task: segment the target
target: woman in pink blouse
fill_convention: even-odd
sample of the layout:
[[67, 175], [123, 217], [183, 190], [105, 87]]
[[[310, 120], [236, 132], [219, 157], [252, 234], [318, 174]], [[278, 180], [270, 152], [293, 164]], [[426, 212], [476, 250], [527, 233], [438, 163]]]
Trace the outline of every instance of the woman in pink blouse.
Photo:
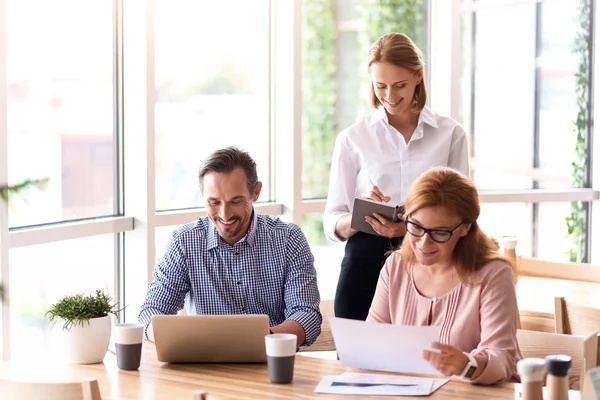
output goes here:
[[477, 190], [471, 181], [454, 170], [446, 167], [436, 167], [425, 172], [411, 186], [405, 202], [405, 220], [408, 233], [401, 248], [391, 254], [381, 272], [367, 321], [405, 325], [431, 325], [440, 327], [440, 341], [430, 345], [440, 353], [424, 350], [423, 357], [445, 376], [455, 375], [476, 383], [491, 384], [509, 380], [516, 374], [516, 363], [521, 357], [516, 336], [518, 312], [515, 289], [509, 260], [501, 255], [489, 237], [481, 231], [477, 223], [480, 208]]

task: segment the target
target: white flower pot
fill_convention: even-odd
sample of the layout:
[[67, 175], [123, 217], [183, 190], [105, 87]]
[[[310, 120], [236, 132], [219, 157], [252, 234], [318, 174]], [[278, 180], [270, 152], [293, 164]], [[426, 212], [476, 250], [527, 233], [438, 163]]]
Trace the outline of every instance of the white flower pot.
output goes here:
[[111, 334], [111, 319], [109, 315], [104, 317], [89, 319], [89, 324], [86, 322], [72, 326], [69, 330], [65, 330], [61, 332], [63, 345], [62, 347], [67, 361], [71, 363], [82, 364], [90, 364], [102, 362], [106, 354], [109, 345]]

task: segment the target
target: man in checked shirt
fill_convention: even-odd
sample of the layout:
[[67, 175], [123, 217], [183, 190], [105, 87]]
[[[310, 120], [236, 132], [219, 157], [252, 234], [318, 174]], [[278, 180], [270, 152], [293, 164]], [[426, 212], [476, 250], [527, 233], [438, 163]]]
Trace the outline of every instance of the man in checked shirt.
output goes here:
[[207, 216], [174, 230], [163, 255], [155, 266], [154, 277], [137, 320], [146, 327], [146, 337], [154, 342], [151, 317], [158, 314], [175, 314], [185, 306], [188, 314], [265, 314], [269, 316], [272, 333], [294, 333], [298, 339], [298, 346], [310, 346], [320, 334], [322, 318], [319, 309], [320, 298], [313, 256], [304, 234], [296, 224], [282, 222], [279, 218], [255, 213], [252, 205], [259, 197], [262, 185], [257, 177], [256, 164], [249, 154], [232, 146], [215, 152], [204, 161], [199, 172], [200, 189], [206, 202]]

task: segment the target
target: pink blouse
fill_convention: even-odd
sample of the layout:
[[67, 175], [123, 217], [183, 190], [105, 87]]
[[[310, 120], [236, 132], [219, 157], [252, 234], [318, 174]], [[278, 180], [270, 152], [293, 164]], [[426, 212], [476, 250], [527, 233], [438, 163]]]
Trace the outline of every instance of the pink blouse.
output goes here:
[[478, 285], [469, 285], [461, 283], [447, 293], [437, 298], [428, 298], [421, 295], [417, 290], [412, 277], [412, 268], [402, 265], [399, 252], [394, 252], [388, 258], [381, 272], [376, 291], [367, 319], [371, 322], [388, 323], [403, 325], [427, 325], [430, 319], [432, 325], [440, 327], [440, 342], [454, 346], [466, 352], [488, 358], [484, 371], [472, 382], [484, 384], [491, 384], [508, 380], [516, 375], [516, 363], [521, 357], [516, 337], [518, 312], [515, 288], [510, 267], [507, 263], [499, 260], [489, 263], [475, 273], [474, 282], [483, 282]]

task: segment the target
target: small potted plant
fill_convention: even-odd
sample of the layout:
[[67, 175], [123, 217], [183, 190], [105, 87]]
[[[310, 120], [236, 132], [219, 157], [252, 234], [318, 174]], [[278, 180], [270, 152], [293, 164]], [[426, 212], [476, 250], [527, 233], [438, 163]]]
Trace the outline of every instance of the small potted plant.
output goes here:
[[116, 315], [119, 311], [116, 304], [111, 303], [111, 298], [104, 292], [99, 289], [93, 294], [86, 295], [78, 294], [65, 296], [53, 305], [46, 313], [53, 325], [60, 321], [63, 323], [62, 336], [67, 361], [79, 364], [89, 364], [102, 362], [108, 349], [111, 333], [111, 319], [110, 314]]

